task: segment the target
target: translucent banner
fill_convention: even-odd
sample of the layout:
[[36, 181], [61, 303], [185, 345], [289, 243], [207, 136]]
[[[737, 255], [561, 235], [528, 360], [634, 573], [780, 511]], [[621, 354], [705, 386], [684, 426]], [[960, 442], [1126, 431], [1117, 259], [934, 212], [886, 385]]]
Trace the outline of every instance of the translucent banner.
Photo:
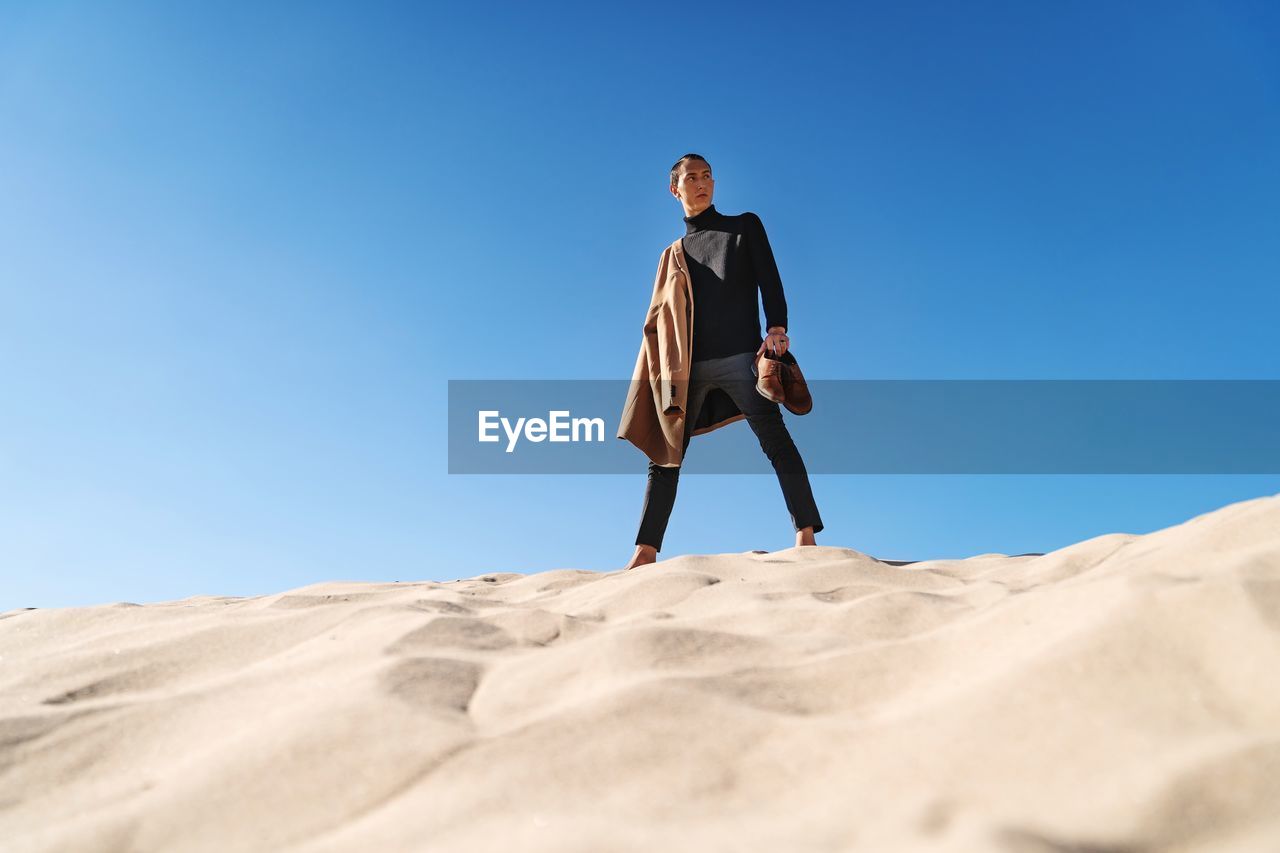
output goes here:
[[[1280, 380], [809, 380], [813, 411], [799, 417], [782, 408], [783, 418], [810, 474], [1280, 474]], [[649, 457], [618, 435], [623, 406], [632, 382], [628, 380], [448, 380], [448, 469], [450, 474], [615, 474], [645, 471]], [[692, 437], [681, 468], [684, 473], [747, 474], [773, 473], [747, 419]], [[752, 383], [738, 383], [725, 394], [758, 394]], [[641, 387], [641, 404], [652, 404], [650, 388]]]

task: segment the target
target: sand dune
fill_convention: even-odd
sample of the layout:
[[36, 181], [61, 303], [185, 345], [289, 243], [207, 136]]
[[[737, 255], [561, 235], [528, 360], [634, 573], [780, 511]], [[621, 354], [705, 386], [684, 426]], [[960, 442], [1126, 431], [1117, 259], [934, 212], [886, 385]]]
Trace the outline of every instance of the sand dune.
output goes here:
[[992, 554], [895, 566], [841, 546], [675, 557], [627, 573], [565, 569], [530, 575], [501, 573], [442, 583], [322, 583], [271, 596], [9, 611], [0, 616], [0, 842], [5, 851], [346, 850], [711, 851], [1280, 851], [1280, 499], [1279, 495], [1236, 503], [1149, 535], [1105, 534], [1038, 557]]

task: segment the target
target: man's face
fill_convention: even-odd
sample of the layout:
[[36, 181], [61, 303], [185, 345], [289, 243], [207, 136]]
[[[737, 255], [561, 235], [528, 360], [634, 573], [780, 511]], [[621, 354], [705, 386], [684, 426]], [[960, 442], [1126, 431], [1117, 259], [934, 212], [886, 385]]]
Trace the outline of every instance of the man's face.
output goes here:
[[691, 159], [684, 162], [681, 166], [676, 185], [671, 188], [672, 193], [679, 199], [689, 215], [695, 215], [711, 205], [714, 189], [714, 182], [709, 165], [705, 161]]

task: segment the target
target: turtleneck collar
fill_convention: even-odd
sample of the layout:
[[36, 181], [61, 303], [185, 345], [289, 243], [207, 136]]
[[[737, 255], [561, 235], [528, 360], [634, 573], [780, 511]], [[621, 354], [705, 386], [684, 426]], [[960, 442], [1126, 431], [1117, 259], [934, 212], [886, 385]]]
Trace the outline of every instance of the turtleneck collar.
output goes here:
[[713, 203], [705, 209], [693, 217], [684, 216], [683, 219], [686, 224], [686, 234], [693, 233], [700, 231], [706, 230], [718, 222], [722, 215], [716, 210]]

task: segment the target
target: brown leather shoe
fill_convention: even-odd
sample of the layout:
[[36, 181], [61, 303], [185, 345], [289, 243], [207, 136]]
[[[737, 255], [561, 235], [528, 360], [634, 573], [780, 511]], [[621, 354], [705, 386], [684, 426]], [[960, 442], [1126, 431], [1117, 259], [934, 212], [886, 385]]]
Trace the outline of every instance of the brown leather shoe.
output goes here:
[[812, 410], [813, 404], [812, 398], [798, 363], [789, 350], [782, 354], [778, 359], [786, 366], [787, 380], [783, 383], [784, 395], [783, 405], [791, 412], [796, 415], [803, 415], [808, 413]]
[[757, 378], [756, 388], [761, 395], [773, 402], [781, 404], [794, 414], [801, 415], [809, 413], [812, 409], [812, 399], [803, 375], [795, 358], [789, 350], [779, 356], [769, 353], [761, 353], [753, 364], [752, 370]]
[[783, 403], [785, 399], [785, 365], [769, 352], [758, 355], [752, 367], [752, 373], [757, 376], [756, 389], [765, 398], [775, 403]]

